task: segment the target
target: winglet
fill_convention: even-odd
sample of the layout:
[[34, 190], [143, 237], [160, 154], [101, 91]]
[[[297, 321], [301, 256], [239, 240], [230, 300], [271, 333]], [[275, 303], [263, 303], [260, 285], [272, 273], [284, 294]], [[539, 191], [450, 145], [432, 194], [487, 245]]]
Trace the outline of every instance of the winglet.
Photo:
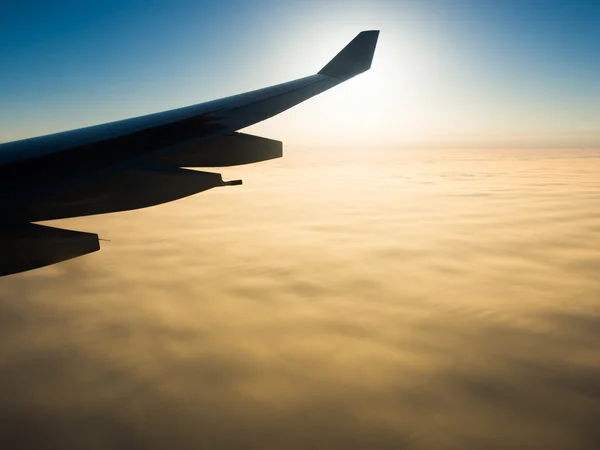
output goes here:
[[369, 31], [364, 31], [360, 33], [323, 68], [317, 73], [345, 80], [370, 69], [379, 33], [378, 29]]

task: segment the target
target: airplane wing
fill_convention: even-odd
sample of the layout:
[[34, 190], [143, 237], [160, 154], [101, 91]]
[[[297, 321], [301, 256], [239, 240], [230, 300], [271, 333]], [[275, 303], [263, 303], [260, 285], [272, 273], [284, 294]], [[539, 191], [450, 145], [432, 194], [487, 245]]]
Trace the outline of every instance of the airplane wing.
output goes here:
[[41, 267], [99, 250], [98, 235], [38, 225], [33, 222], [137, 209], [174, 200], [218, 186], [241, 184], [240, 180], [224, 183], [220, 174], [186, 169], [181, 167], [218, 167], [252, 163], [282, 156], [282, 142], [236, 132], [241, 129], [276, 115], [369, 69], [371, 65], [379, 31], [362, 31], [316, 74], [281, 84], [217, 100], [163, 112], [65, 132], [0, 144], [0, 276]]

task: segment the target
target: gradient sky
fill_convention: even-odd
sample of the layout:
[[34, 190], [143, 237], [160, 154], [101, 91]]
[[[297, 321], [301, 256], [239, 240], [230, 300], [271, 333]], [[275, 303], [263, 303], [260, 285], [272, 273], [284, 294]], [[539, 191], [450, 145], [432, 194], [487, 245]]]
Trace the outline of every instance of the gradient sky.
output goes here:
[[282, 82], [316, 72], [360, 30], [381, 29], [380, 42], [371, 71], [280, 116], [250, 128], [250, 132], [284, 140], [289, 145], [334, 146], [357, 145], [571, 147], [600, 147], [600, 1], [511, 0], [501, 1], [333, 1], [172, 1], [159, 0], [46, 2], [27, 0], [2, 2], [0, 17], [0, 142], [111, 121], [192, 104]]

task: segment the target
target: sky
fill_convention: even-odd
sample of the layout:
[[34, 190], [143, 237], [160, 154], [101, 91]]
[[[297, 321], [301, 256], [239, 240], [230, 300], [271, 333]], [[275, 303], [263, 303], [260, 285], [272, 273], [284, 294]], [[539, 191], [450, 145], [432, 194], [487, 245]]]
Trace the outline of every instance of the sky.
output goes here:
[[600, 2], [542, 0], [472, 1], [463, 0], [371, 1], [168, 1], [160, 0], [43, 2], [28, 0], [2, 2], [0, 18], [0, 143], [181, 107], [279, 83], [315, 73], [362, 29], [382, 30], [372, 70], [277, 117], [249, 128], [248, 132], [283, 140], [287, 145], [298, 146], [521, 147], [600, 148]]

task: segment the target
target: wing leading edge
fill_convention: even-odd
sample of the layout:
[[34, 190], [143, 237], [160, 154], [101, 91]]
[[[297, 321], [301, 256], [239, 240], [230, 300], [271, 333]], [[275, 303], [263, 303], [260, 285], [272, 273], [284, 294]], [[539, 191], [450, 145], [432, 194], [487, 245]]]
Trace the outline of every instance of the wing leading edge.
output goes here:
[[[186, 161], [224, 160], [209, 154], [217, 148], [226, 153], [232, 142], [238, 142], [243, 136], [236, 131], [274, 116], [369, 69], [371, 64], [378, 37], [379, 31], [362, 31], [316, 74], [285, 83], [217, 100], [168, 111], [85, 128], [17, 141], [0, 145], [0, 209], [3, 213], [0, 222], [0, 276], [22, 270], [28, 266], [8, 237], [18, 228], [20, 239], [26, 239], [29, 231], [36, 230], [35, 240], [46, 236], [30, 226], [26, 211], [48, 211], [47, 216], [52, 216], [51, 209], [56, 205], [61, 205], [61, 215], [65, 215], [64, 199], [78, 198], [79, 205], [69, 217], [73, 217], [85, 210], [86, 197], [81, 198], [81, 191], [93, 192], [89, 201], [98, 203], [98, 197], [114, 191], [111, 180], [119, 186], [135, 186], [134, 179], [156, 177], [158, 173], [168, 173], [169, 178], [179, 176], [201, 181], [194, 181], [199, 187], [190, 188], [188, 195], [213, 187], [240, 183], [228, 183], [207, 175], [190, 178], [190, 172], [176, 169]], [[236, 153], [223, 158], [236, 164], [243, 164], [281, 156], [277, 141], [247, 137], [243, 140], [252, 144], [236, 145]], [[110, 201], [104, 198], [101, 208], [89, 209], [91, 214], [139, 208], [158, 203], [131, 202], [132, 207], [124, 207], [123, 202], [112, 210]], [[53, 263], [52, 258], [47, 257], [32, 260], [29, 269]], [[260, 150], [261, 144], [270, 146], [268, 151]], [[204, 157], [193, 158], [194, 154], [206, 153]], [[208, 145], [212, 141], [223, 142], [219, 145]], [[11, 260], [20, 262], [11, 269]], [[205, 166], [218, 166], [223, 164], [214, 163]], [[244, 158], [240, 152], [250, 152]], [[175, 166], [170, 172], [165, 166]], [[84, 254], [91, 252], [87, 246]], [[183, 195], [172, 195], [174, 199]]]

